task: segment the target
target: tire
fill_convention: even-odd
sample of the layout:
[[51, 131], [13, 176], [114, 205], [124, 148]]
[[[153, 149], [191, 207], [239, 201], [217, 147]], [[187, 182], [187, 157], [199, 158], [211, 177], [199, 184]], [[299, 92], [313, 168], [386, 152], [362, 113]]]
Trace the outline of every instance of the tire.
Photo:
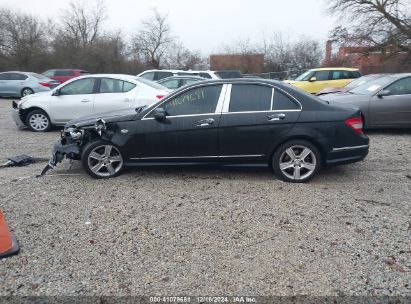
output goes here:
[[81, 157], [81, 161], [84, 168], [88, 174], [94, 178], [99, 179], [111, 178], [120, 175], [123, 169], [124, 165], [123, 159], [121, 153], [117, 147], [111, 143], [107, 141], [100, 140], [96, 140], [89, 143], [84, 147]]
[[26, 124], [32, 132], [45, 132], [49, 131], [52, 127], [52, 125], [50, 119], [47, 114], [44, 111], [40, 110], [34, 110], [30, 112], [29, 112], [27, 116], [26, 117]]
[[301, 183], [308, 182], [317, 174], [321, 167], [321, 154], [315, 145], [305, 140], [292, 140], [281, 145], [274, 153], [272, 157], [272, 167], [276, 176], [280, 179], [286, 182]]
[[23, 97], [34, 93], [34, 91], [32, 89], [28, 88], [23, 88], [21, 92], [21, 97]]

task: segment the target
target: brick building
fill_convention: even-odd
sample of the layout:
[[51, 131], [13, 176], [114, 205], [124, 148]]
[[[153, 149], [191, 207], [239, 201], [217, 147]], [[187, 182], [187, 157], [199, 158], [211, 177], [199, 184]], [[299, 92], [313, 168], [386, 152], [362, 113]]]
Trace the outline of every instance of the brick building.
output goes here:
[[411, 62], [406, 52], [397, 52], [389, 56], [385, 53], [381, 51], [368, 52], [366, 47], [347, 47], [343, 46], [339, 48], [336, 54], [333, 54], [332, 45], [332, 41], [327, 41], [326, 45], [325, 58], [323, 64], [324, 67], [333, 66], [337, 66], [358, 67], [363, 74], [389, 72], [387, 73], [411, 72]]

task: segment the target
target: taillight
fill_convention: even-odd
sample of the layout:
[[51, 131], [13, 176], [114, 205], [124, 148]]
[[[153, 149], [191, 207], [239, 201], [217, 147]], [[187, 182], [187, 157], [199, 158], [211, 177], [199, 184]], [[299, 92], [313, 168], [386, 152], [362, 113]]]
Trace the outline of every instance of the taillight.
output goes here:
[[156, 95], [156, 96], [160, 101], [163, 97], [164, 99], [164, 95]]
[[354, 118], [346, 119], [345, 124], [350, 127], [358, 134], [362, 134], [363, 132], [363, 122], [362, 117], [356, 117]]
[[39, 82], [39, 84], [45, 87], [49, 87], [52, 85], [49, 83], [43, 82]]

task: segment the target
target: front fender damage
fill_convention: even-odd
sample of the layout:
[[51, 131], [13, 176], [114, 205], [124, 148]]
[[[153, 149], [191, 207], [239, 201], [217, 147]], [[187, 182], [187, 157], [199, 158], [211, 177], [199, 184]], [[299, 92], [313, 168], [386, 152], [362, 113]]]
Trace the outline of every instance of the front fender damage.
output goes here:
[[53, 169], [66, 158], [73, 160], [80, 160], [83, 147], [89, 142], [94, 139], [99, 138], [110, 141], [114, 134], [113, 130], [108, 129], [104, 120], [99, 118], [93, 126], [81, 128], [66, 128], [62, 132], [61, 139], [54, 146], [52, 156], [47, 165], [37, 177], [45, 175], [49, 170]]

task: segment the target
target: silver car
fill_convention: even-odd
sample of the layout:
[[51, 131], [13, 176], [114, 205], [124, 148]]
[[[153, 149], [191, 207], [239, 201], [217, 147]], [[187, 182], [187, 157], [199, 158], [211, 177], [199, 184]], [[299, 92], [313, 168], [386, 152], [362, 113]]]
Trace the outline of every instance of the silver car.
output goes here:
[[385, 127], [390, 128], [396, 127], [403, 128], [411, 127], [411, 73], [396, 74], [386, 75], [377, 79], [369, 81], [349, 91], [343, 93], [327, 94], [319, 97], [333, 104], [344, 105], [350, 107], [359, 107], [363, 115], [364, 127], [368, 129]]
[[40, 74], [29, 72], [9, 71], [11, 72], [6, 72], [0, 73], [0, 96], [9, 97], [23, 97], [27, 95], [39, 92], [48, 91], [59, 85], [58, 82]]

